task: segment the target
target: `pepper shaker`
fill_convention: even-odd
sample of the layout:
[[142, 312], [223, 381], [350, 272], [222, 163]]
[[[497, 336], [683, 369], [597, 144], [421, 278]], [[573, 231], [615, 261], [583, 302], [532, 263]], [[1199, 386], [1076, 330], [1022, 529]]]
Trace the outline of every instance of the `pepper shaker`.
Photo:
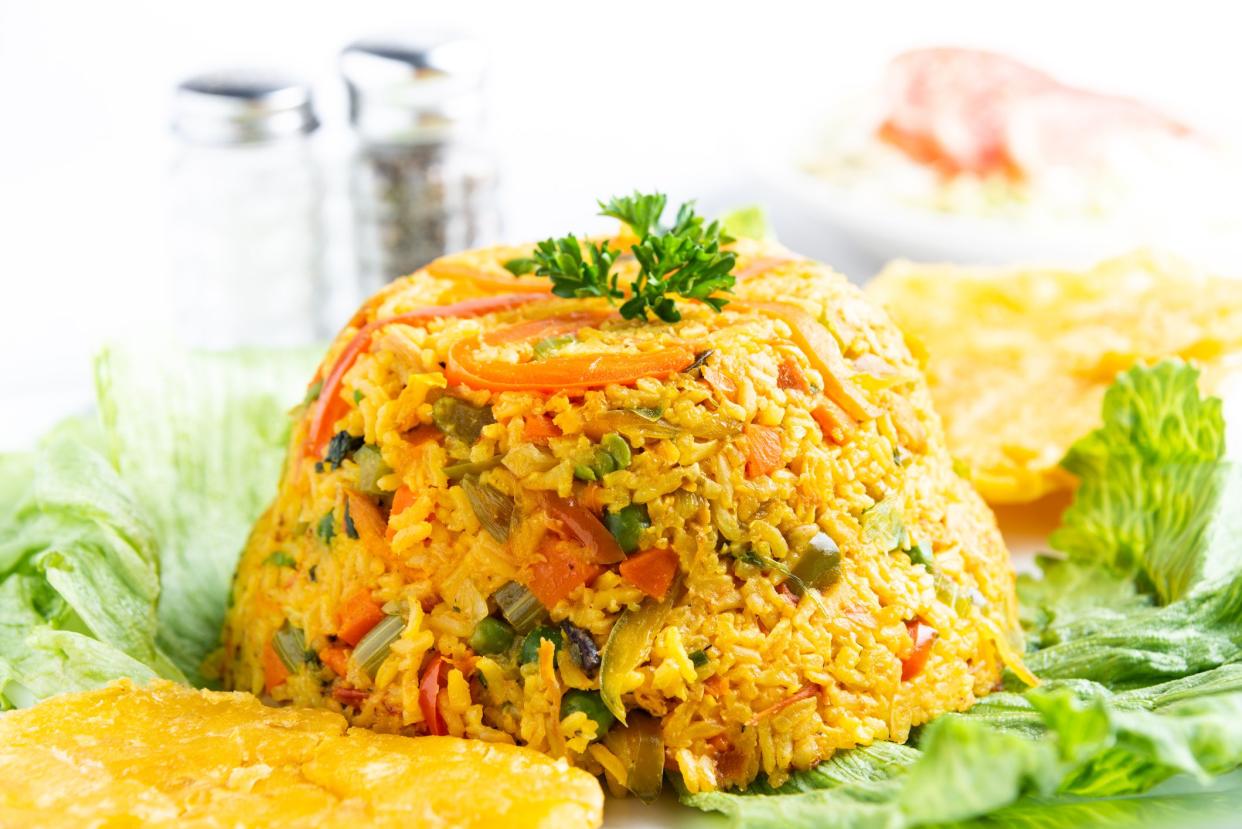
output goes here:
[[494, 242], [498, 234], [495, 162], [483, 139], [483, 82], [487, 58], [484, 46], [478, 40], [450, 34], [428, 34], [420, 37], [363, 39], [350, 44], [341, 52], [339, 65], [348, 90], [351, 122], [357, 141], [351, 169], [351, 192], [360, 293], [369, 294], [389, 281], [413, 271], [446, 253]]
[[318, 299], [322, 286], [322, 183], [311, 152], [310, 139], [318, 126], [310, 87], [294, 78], [264, 70], [239, 69], [205, 73], [186, 79], [175, 90], [172, 127], [181, 144], [171, 171], [170, 241], [173, 264], [173, 303], [178, 334], [189, 345], [224, 349], [240, 345], [292, 345], [311, 342], [323, 334]]

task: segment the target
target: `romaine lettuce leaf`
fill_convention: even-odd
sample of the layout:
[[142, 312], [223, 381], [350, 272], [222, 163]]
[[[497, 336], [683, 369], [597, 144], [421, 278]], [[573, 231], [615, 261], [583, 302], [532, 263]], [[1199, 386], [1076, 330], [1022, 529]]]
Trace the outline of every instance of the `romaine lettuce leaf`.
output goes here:
[[94, 687], [121, 676], [202, 680], [198, 667], [216, 641], [234, 563], [252, 521], [274, 490], [289, 421], [284, 409], [313, 367], [314, 354], [299, 352], [250, 352], [230, 355], [186, 354], [167, 350], [109, 351], [98, 361], [98, 420], [76, 417], [54, 428], [35, 452], [0, 457], [0, 708], [28, 705], [54, 693]]
[[720, 219], [722, 227], [727, 234], [735, 238], [747, 238], [765, 241], [775, 240], [775, 233], [765, 209], [757, 204], [738, 208], [727, 213]]
[[100, 354], [96, 366], [99, 407], [108, 440], [110, 458], [131, 490], [139, 508], [152, 524], [161, 569], [157, 641], [192, 682], [203, 685], [200, 667], [205, 656], [217, 645], [236, 559], [255, 520], [274, 494], [291, 424], [286, 412], [312, 372], [319, 352], [252, 350], [223, 353], [186, 353], [154, 359], [145, 352], [110, 349]]
[[1176, 362], [1166, 362], [1149, 369], [1134, 369], [1120, 374], [1103, 399], [1103, 426], [1074, 444], [1061, 465], [1081, 481], [1072, 504], [1063, 517], [1063, 524], [1051, 537], [1051, 546], [1073, 560], [1102, 564], [1127, 577], [1165, 604], [1186, 596], [1216, 562], [1227, 559], [1234, 572], [1240, 564], [1236, 557], [1212, 547], [1210, 527], [1220, 512], [1214, 509], [1230, 471], [1223, 459], [1225, 427], [1220, 399], [1200, 397], [1197, 387], [1198, 370]]

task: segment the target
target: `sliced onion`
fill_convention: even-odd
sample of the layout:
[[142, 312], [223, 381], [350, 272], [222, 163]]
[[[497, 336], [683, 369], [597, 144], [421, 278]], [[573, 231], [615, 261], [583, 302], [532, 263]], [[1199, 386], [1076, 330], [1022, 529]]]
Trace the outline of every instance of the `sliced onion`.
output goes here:
[[353, 654], [353, 659], [364, 672], [373, 677], [388, 654], [391, 646], [401, 635], [406, 625], [406, 621], [402, 616], [388, 615], [374, 626], [359, 642]]
[[539, 625], [547, 615], [547, 610], [527, 587], [511, 580], [492, 594], [502, 614], [519, 635], [525, 635]]
[[508, 538], [515, 504], [513, 499], [488, 484], [482, 483], [473, 475], [464, 476], [460, 483], [476, 516], [486, 531], [498, 541], [504, 543]]
[[275, 635], [273, 639], [273, 648], [280, 660], [291, 673], [296, 673], [300, 667], [308, 661], [305, 637], [302, 631], [292, 627], [287, 620], [282, 627]]
[[621, 740], [627, 744], [629, 761], [626, 770], [626, 788], [644, 803], [650, 803], [660, 796], [660, 791], [664, 786], [664, 737], [660, 731], [660, 720], [644, 711], [630, 711], [630, 724], [621, 730]]

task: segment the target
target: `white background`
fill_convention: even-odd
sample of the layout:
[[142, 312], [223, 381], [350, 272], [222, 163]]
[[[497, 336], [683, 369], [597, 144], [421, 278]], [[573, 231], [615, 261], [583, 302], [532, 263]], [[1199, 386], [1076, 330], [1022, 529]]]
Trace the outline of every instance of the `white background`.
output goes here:
[[0, 0], [0, 309], [0, 448], [27, 443], [55, 418], [89, 402], [89, 356], [102, 342], [166, 324], [168, 271], [163, 241], [162, 190], [173, 146], [167, 130], [169, 92], [178, 79], [193, 71], [237, 63], [287, 67], [315, 81], [324, 128], [318, 140], [326, 163], [337, 163], [346, 141], [342, 92], [335, 77], [335, 53], [344, 42], [363, 34], [449, 24], [475, 32], [492, 45], [491, 127], [503, 168], [505, 233], [515, 241], [586, 225], [595, 198], [635, 187], [666, 189], [679, 197], [699, 196], [708, 209], [754, 201], [769, 201], [782, 239], [863, 279], [875, 265], [826, 228], [800, 217], [751, 172], [773, 137], [799, 131], [832, 101], [872, 83], [887, 57], [915, 45], [967, 45], [1006, 51], [1077, 84], [1141, 97], [1189, 121], [1219, 132], [1239, 133], [1242, 67], [1238, 20], [1231, 3], [995, 2], [840, 3], [558, 2], [284, 2], [217, 0], [211, 3]]

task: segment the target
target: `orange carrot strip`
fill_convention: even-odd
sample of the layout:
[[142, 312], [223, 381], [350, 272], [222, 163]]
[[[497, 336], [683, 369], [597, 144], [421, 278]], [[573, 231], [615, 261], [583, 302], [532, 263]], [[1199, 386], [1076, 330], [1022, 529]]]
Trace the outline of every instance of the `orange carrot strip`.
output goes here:
[[549, 438], [559, 436], [563, 433], [555, 424], [550, 416], [544, 415], [527, 415], [524, 420], [524, 437], [529, 441], [543, 441]]
[[771, 257], [758, 257], [749, 262], [746, 266], [733, 272], [735, 279], [739, 281], [761, 275], [769, 271], [786, 264], [803, 261], [794, 257], [775, 256]]
[[531, 563], [529, 567], [529, 577], [526, 585], [545, 607], [551, 608], [581, 585], [591, 582], [603, 572], [603, 568], [591, 561], [588, 552], [582, 547], [571, 542], [559, 541], [544, 544], [539, 551], [543, 560]]
[[782, 454], [782, 440], [780, 431], [775, 428], [758, 424], [748, 424], [744, 429], [748, 444], [748, 451], [746, 465], [746, 476], [752, 478], [769, 474], [781, 466]]
[[622, 577], [659, 602], [663, 600], [677, 572], [678, 560], [676, 552], [667, 548], [653, 548], [632, 555], [619, 565], [619, 571]]
[[346, 677], [348, 670], [348, 664], [352, 650], [347, 648], [331, 646], [321, 649], [318, 653], [320, 661], [340, 677]]
[[620, 317], [614, 312], [603, 310], [589, 310], [532, 320], [504, 328], [484, 335], [483, 342], [489, 345], [496, 345], [515, 342], [523, 342], [536, 338], [546, 338], [576, 332], [582, 328], [597, 325], [607, 319]]
[[534, 277], [524, 278], [490, 273], [474, 266], [439, 258], [426, 266], [427, 273], [433, 277], [461, 281], [468, 281], [483, 289], [499, 292], [545, 294], [550, 293], [552, 286], [550, 280]]
[[374, 602], [367, 590], [363, 589], [350, 596], [338, 611], [338, 638], [355, 647], [361, 639], [385, 617], [382, 608]]
[[438, 318], [478, 316], [515, 307], [544, 297], [539, 294], [509, 294], [470, 300], [448, 305], [425, 308], [388, 318], [373, 321], [362, 326], [346, 346], [325, 378], [318, 397], [313, 407], [304, 450], [306, 457], [320, 456], [332, 434], [333, 425], [349, 410], [349, 404], [340, 397], [342, 378], [359, 356], [370, 348], [373, 333], [382, 327], [393, 324], [422, 322]]
[[497, 391], [532, 391], [553, 393], [564, 390], [572, 396], [581, 396], [586, 390], [613, 384], [629, 385], [644, 377], [667, 377], [688, 367], [694, 360], [694, 353], [685, 346], [676, 346], [656, 351], [628, 354], [607, 353], [562, 356], [536, 363], [515, 364], [502, 361], [483, 361], [476, 356], [477, 340], [464, 339], [455, 344], [449, 351], [445, 375], [450, 384]]
[[838, 443], [843, 443], [848, 435], [857, 427], [857, 423], [843, 410], [830, 400], [825, 400], [810, 413], [820, 426], [826, 439]]
[[390, 544], [389, 526], [378, 506], [370, 497], [348, 489], [346, 495], [349, 516], [359, 539], [366, 548], [370, 555], [388, 562], [396, 570], [408, 570], [407, 562], [395, 555]]
[[386, 540], [391, 541], [396, 533], [396, 529], [391, 523], [393, 518], [401, 513], [413, 503], [414, 499], [412, 491], [409, 487], [401, 486], [395, 493], [393, 498], [388, 525], [385, 531], [385, 536]]
[[265, 687], [268, 693], [286, 682], [290, 674], [287, 668], [275, 650], [273, 644], [269, 641], [264, 647], [261, 658], [265, 681]]
[[816, 695], [820, 691], [816, 685], [806, 685], [796, 693], [755, 714], [746, 725], [753, 726], [766, 717], [771, 716], [799, 701]]
[[794, 359], [785, 359], [778, 368], [778, 387], [782, 389], [794, 389], [804, 392], [810, 392], [810, 383]]
[[796, 306], [777, 302], [739, 301], [734, 304], [742, 308], [749, 308], [771, 315], [784, 321], [790, 326], [794, 342], [806, 353], [812, 364], [823, 375], [826, 394], [853, 417], [859, 420], [869, 420], [879, 416], [879, 410], [870, 403], [852, 381], [853, 371], [848, 367], [836, 340], [818, 320]]

